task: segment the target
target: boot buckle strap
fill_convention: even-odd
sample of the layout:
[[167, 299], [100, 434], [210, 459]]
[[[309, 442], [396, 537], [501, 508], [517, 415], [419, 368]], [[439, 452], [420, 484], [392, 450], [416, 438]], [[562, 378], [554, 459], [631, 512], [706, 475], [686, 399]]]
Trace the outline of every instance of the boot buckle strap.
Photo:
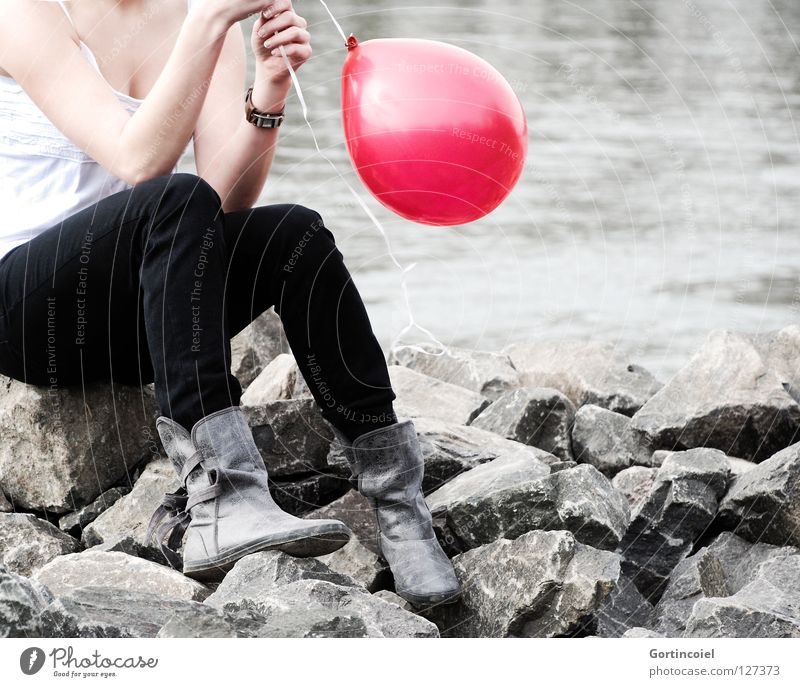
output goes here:
[[204, 459], [200, 451], [195, 451], [185, 462], [183, 466], [179, 477], [182, 484], [186, 485], [186, 480], [194, 468], [201, 464]]
[[[154, 540], [158, 543], [161, 552], [173, 568], [179, 569], [180, 561], [177, 551], [184, 533], [189, 524], [190, 516], [185, 507], [188, 500], [188, 496], [185, 487], [181, 486], [174, 492], [165, 493], [161, 503], [151, 517], [145, 537], [145, 542], [149, 543]], [[167, 544], [162, 540], [169, 533], [171, 533]]]
[[[207, 501], [217, 497], [222, 491], [218, 479], [215, 483], [196, 492], [189, 496], [185, 486], [181, 486], [174, 492], [165, 493], [161, 503], [151, 517], [145, 539], [148, 543], [153, 540], [158, 543], [161, 552], [171, 566], [176, 569], [181, 569], [181, 559], [178, 553], [184, 535], [191, 521], [191, 509], [199, 503]], [[200, 462], [201, 458], [193, 464], [195, 466]], [[168, 541], [164, 541], [168, 534]], [[192, 458], [200, 454], [196, 453]]]
[[196, 505], [200, 503], [214, 499], [221, 493], [221, 486], [218, 481], [211, 485], [195, 492], [190, 496], [188, 498], [185, 505], [185, 510], [189, 511]]
[[[190, 514], [185, 511], [180, 511], [170, 517], [158, 527], [157, 536], [162, 553], [173, 568], [180, 570], [182, 561], [178, 551], [181, 545], [184, 534], [191, 520]], [[168, 534], [170, 535], [165, 545], [163, 539]]]

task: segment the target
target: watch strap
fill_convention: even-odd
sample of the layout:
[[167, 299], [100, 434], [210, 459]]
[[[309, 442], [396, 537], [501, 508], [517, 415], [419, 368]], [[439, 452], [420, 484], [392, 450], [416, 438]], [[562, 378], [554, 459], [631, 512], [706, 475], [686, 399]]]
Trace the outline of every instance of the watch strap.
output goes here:
[[271, 113], [262, 111], [255, 108], [253, 104], [251, 95], [253, 90], [252, 86], [248, 88], [245, 98], [245, 112], [246, 120], [259, 128], [277, 128], [282, 124], [284, 117], [284, 110], [277, 113]]

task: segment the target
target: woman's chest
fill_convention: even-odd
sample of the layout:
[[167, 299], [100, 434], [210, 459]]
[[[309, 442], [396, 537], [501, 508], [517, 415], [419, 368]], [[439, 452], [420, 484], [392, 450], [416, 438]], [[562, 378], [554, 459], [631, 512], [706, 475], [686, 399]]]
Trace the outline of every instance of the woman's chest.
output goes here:
[[139, 11], [133, 16], [118, 15], [72, 16], [77, 29], [76, 36], [93, 54], [100, 73], [115, 90], [140, 99], [145, 98], [162, 71], [170, 55], [186, 15], [186, 0], [175, 0], [171, 3], [160, 0], [151, 0], [139, 7]]

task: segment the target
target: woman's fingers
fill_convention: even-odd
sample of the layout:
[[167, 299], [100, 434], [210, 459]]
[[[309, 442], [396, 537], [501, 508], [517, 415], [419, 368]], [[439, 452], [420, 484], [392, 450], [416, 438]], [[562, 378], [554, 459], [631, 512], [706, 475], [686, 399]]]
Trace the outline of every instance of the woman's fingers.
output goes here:
[[[277, 4], [286, 5], [287, 3], [291, 6], [291, 0], [251, 0], [254, 5], [248, 14], [237, 17], [237, 21], [239, 20], [248, 18], [254, 15], [264, 16], [266, 18], [266, 14], [273, 14], [277, 11], [273, 7]], [[215, 0], [220, 3], [224, 3], [228, 0]]]
[[292, 58], [296, 61], [305, 61], [309, 59], [312, 53], [312, 48], [310, 44], [306, 43], [291, 43], [283, 47], [288, 57]]
[[269, 8], [263, 11], [253, 26], [255, 37], [254, 50], [257, 41], [261, 41], [261, 48], [257, 50], [257, 54], [261, 54], [262, 49], [274, 56], [279, 56], [281, 46], [295, 68], [310, 58], [312, 52], [309, 33], [306, 20], [295, 12], [292, 6], [291, 0], [274, 0]]
[[270, 51], [276, 49], [281, 45], [287, 46], [294, 43], [303, 44], [310, 44], [310, 34], [306, 29], [295, 26], [290, 27], [268, 37], [264, 42], [264, 47]]
[[293, 8], [291, 0], [273, 0], [269, 7], [262, 13], [265, 18], [269, 19], [276, 16], [280, 13], [293, 10]]
[[293, 11], [285, 11], [267, 20], [258, 28], [258, 35], [262, 37], [266, 37], [271, 35], [278, 31], [286, 29], [292, 26], [297, 26], [304, 29], [307, 27], [307, 21], [302, 17], [298, 15]]
[[266, 20], [263, 15], [259, 12], [254, 24], [253, 30], [261, 37], [261, 27], [265, 24]]

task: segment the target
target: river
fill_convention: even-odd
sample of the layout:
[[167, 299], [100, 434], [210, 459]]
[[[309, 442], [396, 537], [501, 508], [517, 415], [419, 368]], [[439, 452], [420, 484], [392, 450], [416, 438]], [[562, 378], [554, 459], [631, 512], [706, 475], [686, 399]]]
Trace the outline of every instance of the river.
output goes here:
[[676, 372], [714, 327], [760, 332], [800, 321], [800, 150], [797, 118], [800, 113], [800, 3], [795, 0], [578, 0], [458, 0], [416, 6], [381, 1], [328, 3], [345, 31], [360, 38], [417, 37], [448, 41], [483, 56], [506, 76], [523, 103], [529, 123], [529, 154], [523, 177], [505, 203], [483, 220], [452, 228], [436, 228], [405, 221], [379, 205], [360, 183], [346, 154], [340, 118], [339, 74], [346, 49], [318, 1], [296, 1], [295, 8], [308, 20], [315, 54], [298, 72], [317, 139], [338, 170], [316, 153], [295, 94], [290, 98], [277, 156], [259, 203], [298, 202], [318, 209], [333, 232], [369, 310], [377, 337], [387, 348], [407, 323], [399, 273], [383, 240], [338, 175], [356, 185], [385, 228], [400, 263], [417, 263], [407, 279], [415, 319], [447, 344], [495, 350], [515, 341], [576, 338], [610, 341], [663, 379]]

